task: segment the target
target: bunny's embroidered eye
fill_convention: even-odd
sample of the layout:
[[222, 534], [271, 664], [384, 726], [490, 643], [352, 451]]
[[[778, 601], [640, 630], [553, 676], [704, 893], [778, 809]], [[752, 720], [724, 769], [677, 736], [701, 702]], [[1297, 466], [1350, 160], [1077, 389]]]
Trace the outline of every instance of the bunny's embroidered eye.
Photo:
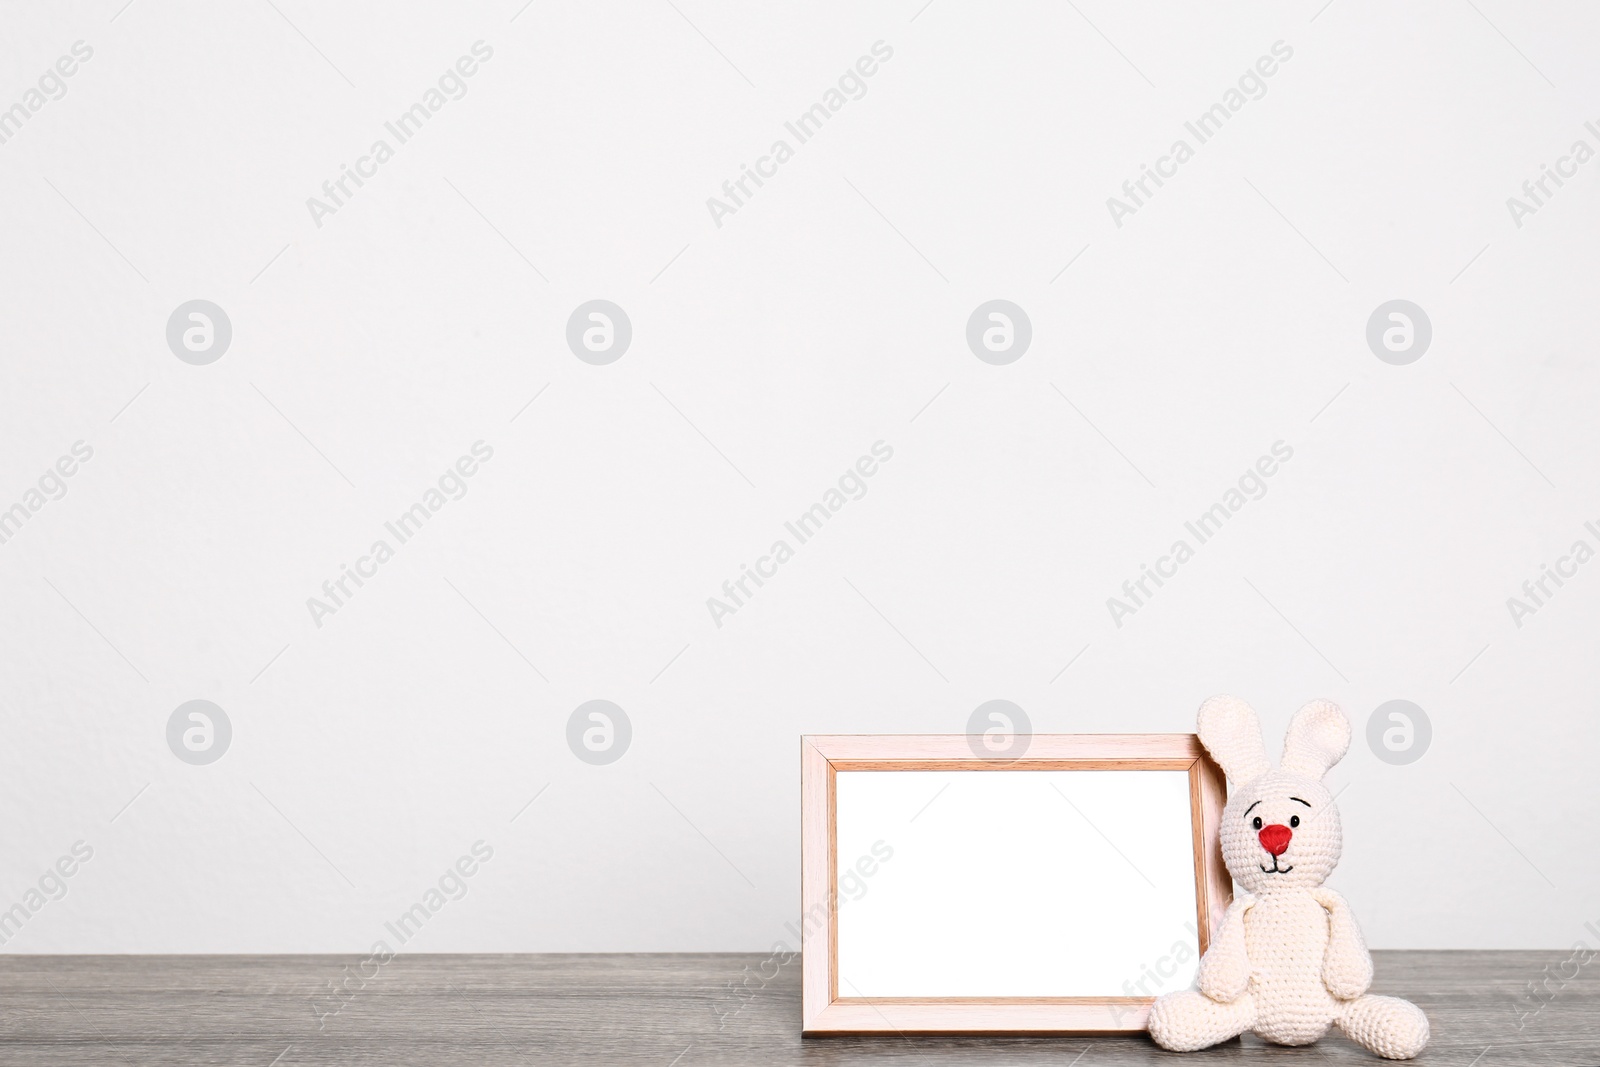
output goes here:
[[1300, 818], [1296, 815], [1291, 817], [1290, 822], [1290, 827], [1298, 827], [1300, 824]]
[[1258, 816], [1252, 820], [1252, 825], [1254, 829], [1260, 830], [1263, 826], [1263, 822], [1262, 818]]

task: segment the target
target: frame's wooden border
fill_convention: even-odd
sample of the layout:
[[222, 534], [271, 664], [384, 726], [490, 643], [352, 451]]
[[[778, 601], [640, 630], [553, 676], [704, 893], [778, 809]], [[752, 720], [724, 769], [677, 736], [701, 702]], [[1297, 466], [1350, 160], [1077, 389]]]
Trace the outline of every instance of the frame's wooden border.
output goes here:
[[1189, 775], [1195, 854], [1197, 931], [1202, 954], [1232, 897], [1231, 880], [1222, 862], [1218, 837], [1225, 798], [1224, 777], [1193, 734], [1124, 734], [1116, 735], [1034, 735], [1023, 759], [975, 757], [966, 735], [826, 735], [802, 737], [802, 1033], [806, 1035], [871, 1032], [1018, 1032], [1051, 1033], [1118, 1032], [1144, 1030], [1152, 998], [840, 998], [837, 987], [835, 776], [838, 770], [1086, 770], [1105, 769], [1186, 770]]

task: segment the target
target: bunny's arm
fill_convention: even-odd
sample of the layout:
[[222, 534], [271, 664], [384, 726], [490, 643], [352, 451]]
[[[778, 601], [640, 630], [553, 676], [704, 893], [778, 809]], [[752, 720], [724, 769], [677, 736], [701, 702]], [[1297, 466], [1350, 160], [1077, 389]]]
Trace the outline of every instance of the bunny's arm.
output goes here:
[[1200, 963], [1198, 974], [1198, 987], [1201, 993], [1213, 1001], [1230, 1004], [1246, 992], [1250, 977], [1250, 965], [1246, 947], [1244, 914], [1256, 901], [1250, 894], [1240, 894], [1229, 907]]
[[1373, 963], [1359, 928], [1347, 903], [1337, 892], [1324, 888], [1313, 890], [1314, 897], [1327, 910], [1329, 917], [1329, 938], [1323, 962], [1322, 978], [1329, 992], [1339, 999], [1352, 1000], [1366, 993], [1373, 978]]

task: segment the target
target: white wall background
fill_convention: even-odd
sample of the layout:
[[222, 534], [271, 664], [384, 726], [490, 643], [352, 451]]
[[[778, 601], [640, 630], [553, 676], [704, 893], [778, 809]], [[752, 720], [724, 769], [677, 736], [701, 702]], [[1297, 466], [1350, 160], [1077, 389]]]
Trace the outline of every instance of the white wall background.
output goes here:
[[[359, 5], [109, 1], [10, 7], [0, 37], [0, 107], [16, 103], [80, 39], [94, 56], [0, 148], [0, 508], [14, 504], [79, 439], [95, 454], [0, 550], [1, 908], [82, 839], [95, 853], [3, 948], [15, 952], [363, 951], [480, 838], [494, 855], [408, 947], [425, 950], [763, 950], [798, 912], [798, 735], [811, 732], [960, 732], [980, 701], [1009, 698], [1046, 732], [1186, 730], [1205, 695], [1235, 691], [1261, 708], [1273, 746], [1299, 703], [1325, 694], [1350, 710], [1358, 740], [1332, 777], [1346, 818], [1347, 856], [1336, 876], [1377, 947], [1565, 947], [1600, 915], [1596, 765], [1600, 564], [1587, 565], [1519, 629], [1505, 602], [1600, 519], [1594, 306], [1600, 161], [1588, 163], [1518, 228], [1505, 202], [1600, 121], [1599, 19], [1588, 5], [1465, 0], [1185, 4], [814, 3], [767, 10], [708, 0]], [[478, 439], [495, 453], [454, 501], [320, 629], [305, 605]], [[1105, 603], [1280, 439], [1294, 458], [1147, 606], [1115, 627]], [[894, 459], [737, 614], [714, 626], [705, 603], [880, 439]], [[716, 227], [705, 203], [881, 39], [894, 58], [741, 209]], [[336, 214], [315, 225], [305, 204], [480, 39], [494, 58]], [[1105, 203], [1281, 39], [1294, 55], [1145, 207], [1116, 227]], [[1008, 367], [979, 362], [963, 338], [968, 315], [991, 298], [1014, 300], [1032, 319], [1032, 347]], [[634, 340], [614, 365], [581, 363], [564, 344], [567, 316], [595, 297], [625, 308]], [[1435, 335], [1423, 359], [1393, 367], [1366, 346], [1368, 315], [1397, 297], [1424, 307]], [[595, 697], [625, 708], [634, 733], [623, 759], [592, 767], [567, 748], [567, 716]], [[210, 366], [180, 362], [164, 340], [168, 315], [196, 297], [226, 309], [232, 346]], [[1367, 716], [1394, 697], [1425, 708], [1434, 737], [1419, 761], [1391, 766], [1365, 744]], [[167, 718], [192, 698], [224, 707], [234, 731], [223, 759], [191, 767], [167, 748]]]

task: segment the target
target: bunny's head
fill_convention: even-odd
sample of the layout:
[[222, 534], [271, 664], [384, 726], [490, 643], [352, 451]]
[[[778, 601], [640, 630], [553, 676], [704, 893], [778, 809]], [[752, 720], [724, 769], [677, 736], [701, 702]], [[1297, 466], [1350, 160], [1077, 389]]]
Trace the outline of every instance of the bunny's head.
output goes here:
[[1233, 785], [1224, 811], [1220, 839], [1224, 861], [1235, 882], [1256, 896], [1289, 887], [1316, 887], [1323, 882], [1341, 857], [1342, 835], [1339, 814], [1321, 777], [1347, 753], [1352, 730], [1343, 712], [1332, 701], [1310, 701], [1295, 714], [1289, 726], [1279, 769], [1270, 769], [1257, 715], [1249, 705], [1235, 697], [1219, 696], [1207, 700], [1198, 712], [1198, 730], [1201, 741]]

